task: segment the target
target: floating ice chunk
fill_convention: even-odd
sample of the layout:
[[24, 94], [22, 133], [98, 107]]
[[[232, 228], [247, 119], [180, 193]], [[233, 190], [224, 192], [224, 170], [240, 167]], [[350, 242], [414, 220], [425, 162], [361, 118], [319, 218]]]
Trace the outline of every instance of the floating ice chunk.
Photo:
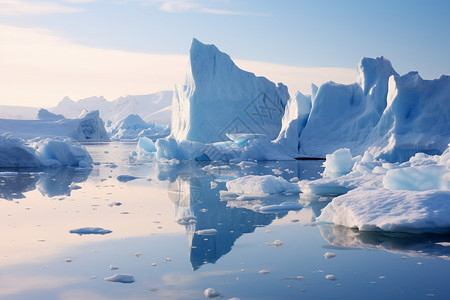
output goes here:
[[135, 279], [133, 275], [129, 274], [116, 274], [112, 276], [104, 278], [105, 281], [115, 282], [124, 283], [131, 283], [135, 282]]
[[450, 247], [450, 242], [440, 242], [436, 243], [436, 244], [446, 247]]
[[268, 205], [259, 207], [258, 211], [269, 213], [267, 212], [272, 212], [284, 210], [298, 210], [302, 209], [302, 205], [296, 202], [284, 202], [280, 204]]
[[438, 190], [450, 190], [450, 170], [444, 166], [432, 165], [424, 165], [426, 166], [410, 167], [388, 170], [383, 180], [383, 184], [385, 188], [393, 190], [406, 190], [415, 191]]
[[324, 277], [328, 280], [335, 281], [337, 280], [337, 279], [335, 275], [329, 274]]
[[217, 291], [212, 288], [208, 288], [204, 290], [204, 294], [205, 298], [212, 298], [219, 297], [221, 294]]
[[416, 191], [377, 189], [368, 189], [358, 188], [338, 197], [334, 198], [323, 210], [317, 221], [332, 223], [366, 231], [383, 230], [390, 231], [413, 232], [445, 232], [450, 231], [450, 220], [448, 216], [450, 215], [450, 191], [431, 190], [429, 191]]
[[139, 177], [137, 177], [130, 175], [119, 175], [117, 178], [118, 181], [122, 182], [126, 182], [134, 180], [138, 178]]
[[268, 270], [263, 269], [263, 270], [258, 271], [259, 274], [264, 274], [262, 275], [267, 274], [271, 272]]
[[218, 185], [217, 182], [213, 181], [210, 182], [210, 187], [211, 189], [215, 189]]
[[19, 173], [17, 172], [0, 172], [0, 177], [14, 177], [19, 175]]
[[110, 265], [110, 270], [115, 270], [119, 269], [119, 267], [114, 265]]
[[282, 280], [303, 280], [304, 278], [305, 277], [298, 275], [300, 276], [290, 277], [286, 277], [279, 279]]
[[198, 235], [215, 235], [217, 234], [217, 230], [215, 229], [206, 229], [202, 230], [197, 230], [195, 233]]
[[156, 152], [156, 150], [155, 143], [150, 139], [146, 137], [140, 137], [138, 141], [137, 148], [139, 151], [143, 151], [146, 153], [151, 153]]
[[325, 259], [330, 259], [335, 257], [336, 255], [335, 253], [327, 252], [323, 255]]
[[113, 231], [97, 227], [85, 227], [83, 228], [73, 229], [68, 232], [73, 233], [81, 235], [95, 234], [102, 235], [108, 234], [112, 232]]
[[325, 165], [324, 176], [329, 177], [338, 177], [347, 174], [352, 170], [354, 163], [350, 150], [346, 148], [336, 150], [333, 154], [326, 155], [326, 160], [323, 165]]
[[255, 176], [257, 175], [251, 175], [239, 178], [230, 181], [225, 184], [229, 192], [240, 194], [245, 194], [255, 196], [266, 196], [270, 194], [285, 193], [297, 193], [300, 191], [297, 185], [289, 182], [282, 178], [271, 175]]
[[275, 247], [279, 247], [283, 245], [282, 241], [280, 240], [275, 240], [274, 242], [266, 243], [266, 245]]

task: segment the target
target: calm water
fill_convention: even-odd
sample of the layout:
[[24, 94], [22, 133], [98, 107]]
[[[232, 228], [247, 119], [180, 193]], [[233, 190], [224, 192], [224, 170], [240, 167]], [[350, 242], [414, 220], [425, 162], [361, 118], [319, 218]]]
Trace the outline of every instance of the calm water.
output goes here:
[[[330, 199], [302, 196], [241, 201], [219, 195], [228, 180], [248, 174], [278, 174], [288, 180], [294, 177], [315, 179], [322, 170], [320, 161], [272, 162], [243, 165], [218, 165], [196, 162], [174, 165], [151, 163], [131, 163], [127, 155], [136, 145], [131, 143], [107, 143], [86, 145], [97, 164], [90, 171], [67, 168], [35, 172], [26, 171], [0, 176], [0, 299], [202, 299], [205, 288], [212, 288], [221, 293], [220, 300], [235, 297], [242, 299], [425, 299], [450, 299], [450, 248], [438, 243], [450, 242], [449, 236], [433, 236], [378, 233], [363, 233], [345, 228], [311, 224]], [[299, 201], [304, 208], [298, 211], [264, 214], [251, 210], [254, 204], [273, 204], [291, 200]], [[68, 231], [82, 227], [99, 227], [113, 231], [106, 235], [76, 235]], [[133, 274], [136, 281], [130, 284], [109, 282], [103, 279], [115, 274]], [[197, 223], [181, 226], [176, 220], [189, 215], [196, 215]], [[217, 235], [196, 235], [195, 230], [217, 229]], [[116, 179], [120, 175], [131, 175], [138, 178], [124, 183]], [[283, 243], [279, 248], [267, 244], [279, 239]], [[324, 259], [325, 252], [335, 253], [335, 258]], [[333, 274], [337, 280], [327, 280], [324, 276]], [[269, 270], [268, 274], [259, 274], [260, 270]], [[110, 270], [110, 265], [117, 266], [117, 270]]]

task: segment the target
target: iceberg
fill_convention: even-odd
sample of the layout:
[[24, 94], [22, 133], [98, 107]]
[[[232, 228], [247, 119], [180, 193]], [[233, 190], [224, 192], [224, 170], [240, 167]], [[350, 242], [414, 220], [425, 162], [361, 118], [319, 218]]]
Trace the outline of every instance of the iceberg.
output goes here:
[[4, 134], [0, 136], [0, 167], [5, 168], [11, 168], [24, 167], [31, 168], [54, 167], [64, 166], [83, 167], [90, 167], [93, 162], [91, 157], [87, 150], [77, 142], [69, 138], [47, 138], [36, 141], [26, 140], [20, 138], [14, 137], [9, 134]]
[[0, 134], [13, 133], [14, 137], [25, 139], [64, 137], [69, 137], [81, 142], [89, 142], [108, 141], [110, 140], [106, 131], [103, 121], [100, 119], [98, 111], [90, 112], [78, 119], [65, 119], [48, 112], [42, 111], [39, 116], [44, 119], [33, 120], [0, 119]]
[[150, 124], [146, 122], [137, 114], [129, 114], [125, 119], [121, 120], [115, 125], [111, 124], [113, 122], [108, 122], [108, 126], [107, 130], [110, 135], [112, 140], [135, 140], [141, 137], [146, 137], [155, 140], [158, 138], [166, 137], [170, 132], [170, 128], [167, 126], [161, 126], [154, 123]]
[[190, 70], [187, 75], [185, 85], [176, 85], [172, 106], [172, 135], [177, 142], [186, 141], [192, 141], [204, 143], [210, 143], [228, 141], [226, 133], [235, 133], [264, 134], [271, 140], [278, 136], [281, 126], [281, 122], [286, 104], [289, 98], [288, 90], [286, 86], [280, 83], [276, 85], [264, 77], [257, 77], [252, 73], [241, 70], [236, 66], [228, 55], [218, 50], [216, 46], [204, 44], [193, 38], [190, 50]]
[[228, 192], [238, 194], [244, 194], [252, 196], [267, 196], [271, 194], [292, 193], [298, 193], [299, 191], [298, 185], [291, 183], [287, 181], [281, 177], [270, 175], [264, 175], [260, 176], [254, 175], [249, 175], [247, 176], [241, 177], [227, 182], [226, 185]]
[[[375, 158], [381, 158], [390, 162], [401, 162], [406, 161], [416, 153], [422, 152], [434, 155], [442, 153], [445, 149], [450, 138], [449, 116], [446, 112], [450, 111], [450, 77], [443, 75], [438, 79], [432, 80], [424, 80], [414, 71], [400, 77], [394, 70], [389, 60], [383, 57], [375, 58], [363, 58], [358, 66], [358, 82], [350, 85], [339, 84], [332, 82], [325, 83], [318, 88], [317, 93], [313, 88], [312, 105], [306, 124], [303, 128], [294, 122], [290, 126], [294, 132], [296, 126], [299, 136], [299, 154], [304, 156], [323, 157], [341, 148], [349, 148], [353, 154], [362, 155], [368, 148]], [[291, 118], [295, 120], [295, 112]], [[289, 127], [283, 132], [289, 132]], [[286, 109], [293, 109], [290, 105]], [[287, 110], [285, 115], [290, 115]], [[295, 139], [295, 134], [290, 135]], [[294, 140], [291, 144], [296, 145]]]

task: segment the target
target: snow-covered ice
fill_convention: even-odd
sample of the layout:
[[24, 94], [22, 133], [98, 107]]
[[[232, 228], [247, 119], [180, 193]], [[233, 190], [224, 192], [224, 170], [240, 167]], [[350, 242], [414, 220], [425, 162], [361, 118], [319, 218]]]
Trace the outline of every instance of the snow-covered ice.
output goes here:
[[212, 298], [219, 297], [221, 294], [219, 292], [212, 288], [208, 288], [204, 290], [204, 294], [205, 298]]
[[270, 213], [279, 211], [290, 210], [298, 210], [302, 209], [302, 205], [301, 205], [297, 202], [291, 202], [287, 201], [280, 204], [276, 204], [260, 206], [255, 206], [251, 209], [264, 213]]

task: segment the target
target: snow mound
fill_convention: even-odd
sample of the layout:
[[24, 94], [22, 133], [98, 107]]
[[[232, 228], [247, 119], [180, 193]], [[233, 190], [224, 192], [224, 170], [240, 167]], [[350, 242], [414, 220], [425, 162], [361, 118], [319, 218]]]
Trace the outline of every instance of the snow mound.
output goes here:
[[244, 177], [238, 178], [227, 182], [226, 186], [229, 192], [237, 194], [244, 194], [254, 196], [267, 196], [271, 194], [290, 193], [297, 193], [300, 191], [297, 185], [289, 182], [282, 178], [271, 175], [255, 176], [257, 175], [250, 175]]
[[28, 167], [33, 168], [66, 166], [83, 167], [87, 167], [91, 166], [93, 162], [91, 157], [84, 147], [77, 142], [69, 138], [49, 138], [36, 141], [31, 141], [13, 137], [7, 133], [0, 136], [0, 167]]
[[187, 75], [185, 84], [176, 86], [172, 106], [172, 133], [177, 142], [186, 141], [193, 141], [208, 143], [227, 141], [226, 133], [256, 133], [266, 134], [271, 141], [278, 136], [281, 126], [281, 122], [286, 104], [289, 98], [287, 87], [280, 83], [276, 85], [263, 77], [258, 77], [251, 73], [239, 69], [227, 54], [219, 51], [216, 46], [203, 44], [194, 38], [190, 50], [190, 70]]

